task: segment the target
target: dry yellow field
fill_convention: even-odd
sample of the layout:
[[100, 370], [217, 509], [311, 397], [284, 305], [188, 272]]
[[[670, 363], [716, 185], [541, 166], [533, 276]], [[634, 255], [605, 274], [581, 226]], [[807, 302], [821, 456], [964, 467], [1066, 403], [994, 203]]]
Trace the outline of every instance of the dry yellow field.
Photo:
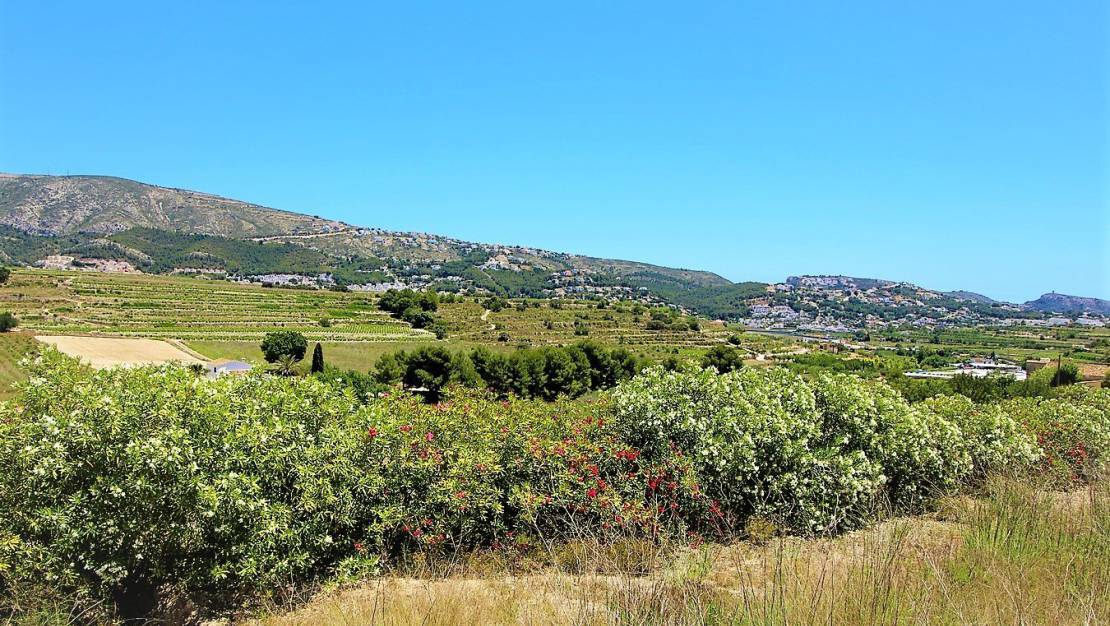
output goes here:
[[75, 357], [95, 368], [102, 368], [122, 366], [133, 366], [174, 362], [185, 364], [203, 364], [204, 362], [179, 348], [163, 341], [151, 339], [72, 336], [36, 336], [37, 341], [53, 346], [66, 355]]

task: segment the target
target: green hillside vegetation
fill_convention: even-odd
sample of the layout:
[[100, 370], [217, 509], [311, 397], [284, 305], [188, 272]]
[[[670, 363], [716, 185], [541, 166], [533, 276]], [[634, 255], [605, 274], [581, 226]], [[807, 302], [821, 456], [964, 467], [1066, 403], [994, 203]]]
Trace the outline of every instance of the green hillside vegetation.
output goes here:
[[[0, 310], [12, 310], [28, 331], [52, 334], [95, 334], [107, 336], [179, 339], [210, 358], [237, 358], [262, 362], [257, 346], [266, 333], [289, 329], [303, 333], [309, 341], [323, 342], [328, 354], [345, 368], [367, 372], [381, 355], [401, 347], [409, 349], [435, 340], [435, 332], [418, 329], [380, 307], [379, 296], [361, 293], [271, 288], [191, 277], [16, 269], [7, 285], [0, 285]], [[499, 351], [548, 345], [566, 345], [586, 338], [604, 345], [620, 346], [656, 362], [671, 356], [695, 359], [709, 347], [740, 336], [746, 354], [779, 350], [790, 344], [786, 340], [747, 333], [682, 315], [668, 309], [577, 300], [553, 301], [514, 299], [503, 310], [487, 312], [477, 299], [440, 294], [432, 323], [444, 326], [449, 350], [469, 349], [482, 344]], [[662, 329], [649, 329], [654, 316], [668, 320]]]

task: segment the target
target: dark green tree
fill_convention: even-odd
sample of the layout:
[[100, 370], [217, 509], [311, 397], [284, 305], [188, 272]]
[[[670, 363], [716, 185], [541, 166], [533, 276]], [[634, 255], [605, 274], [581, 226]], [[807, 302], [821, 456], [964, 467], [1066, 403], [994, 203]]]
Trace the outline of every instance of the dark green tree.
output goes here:
[[297, 363], [303, 359], [307, 350], [307, 340], [301, 333], [294, 331], [280, 331], [267, 334], [264, 338], [261, 347], [265, 360], [271, 363], [277, 363], [284, 357], [289, 357]]
[[1079, 381], [1080, 376], [1078, 367], [1074, 364], [1068, 363], [1059, 366], [1055, 371], [1053, 376], [1051, 385], [1054, 387], [1074, 384]]
[[374, 377], [378, 383], [390, 385], [400, 383], [404, 375], [405, 365], [407, 361], [407, 354], [403, 351], [398, 351], [400, 352], [381, 355], [375, 365]]
[[0, 332], [7, 332], [18, 326], [19, 321], [11, 312], [0, 313]]
[[11, 272], [9, 268], [0, 266], [0, 284], [5, 284], [9, 280]]
[[426, 396], [429, 401], [437, 401], [441, 396], [443, 390], [451, 380], [454, 371], [452, 355], [446, 348], [438, 347], [422, 347], [413, 351], [406, 360], [402, 381], [405, 387], [425, 390]]
[[703, 368], [714, 367], [718, 373], [725, 373], [737, 370], [743, 367], [743, 359], [739, 351], [730, 347], [720, 345], [712, 348], [703, 356], [701, 363]]
[[316, 342], [313, 352], [311, 367], [311, 374], [320, 373], [324, 371], [324, 361], [322, 345]]

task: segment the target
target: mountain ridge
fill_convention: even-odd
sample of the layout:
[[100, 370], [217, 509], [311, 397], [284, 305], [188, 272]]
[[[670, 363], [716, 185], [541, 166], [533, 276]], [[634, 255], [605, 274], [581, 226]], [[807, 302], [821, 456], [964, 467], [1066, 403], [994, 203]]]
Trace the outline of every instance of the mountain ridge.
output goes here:
[[[118, 240], [129, 230], [144, 229], [276, 244], [294, 244], [337, 259], [388, 259], [417, 266], [423, 277], [448, 265], [455, 276], [487, 288], [526, 283], [516, 289], [525, 293], [536, 292], [539, 284], [558, 294], [632, 294], [648, 292], [678, 305], [702, 307], [720, 314], [745, 307], [760, 296], [759, 290], [775, 288], [760, 282], [733, 282], [713, 272], [656, 265], [642, 262], [549, 251], [527, 246], [477, 243], [426, 233], [393, 231], [293, 212], [197, 191], [150, 184], [115, 176], [16, 174], [0, 173], [0, 225], [43, 241], [71, 239], [78, 252], [124, 246]], [[900, 286], [984, 307], [1010, 305], [977, 293], [959, 290], [948, 292], [929, 290], [902, 281], [829, 275], [790, 276], [781, 284], [814, 289], [897, 290]], [[1110, 300], [1048, 293], [1019, 306], [1038, 312], [1110, 314]], [[15, 260], [9, 251], [0, 249], [0, 259]]]

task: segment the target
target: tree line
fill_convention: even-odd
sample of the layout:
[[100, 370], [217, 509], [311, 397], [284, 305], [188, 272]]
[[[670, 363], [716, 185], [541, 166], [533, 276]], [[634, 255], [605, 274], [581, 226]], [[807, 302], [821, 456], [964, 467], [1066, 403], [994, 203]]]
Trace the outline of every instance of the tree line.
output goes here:
[[432, 400], [437, 400], [445, 387], [452, 383], [473, 387], [484, 387], [499, 395], [552, 400], [561, 397], [577, 397], [594, 390], [607, 389], [637, 374], [647, 363], [624, 348], [610, 348], [592, 342], [584, 341], [567, 346], [550, 346], [519, 350], [506, 354], [480, 347], [470, 351], [452, 352], [441, 346], [430, 346], [382, 355], [375, 365], [374, 376], [382, 384], [402, 384], [405, 388], [419, 390]]

